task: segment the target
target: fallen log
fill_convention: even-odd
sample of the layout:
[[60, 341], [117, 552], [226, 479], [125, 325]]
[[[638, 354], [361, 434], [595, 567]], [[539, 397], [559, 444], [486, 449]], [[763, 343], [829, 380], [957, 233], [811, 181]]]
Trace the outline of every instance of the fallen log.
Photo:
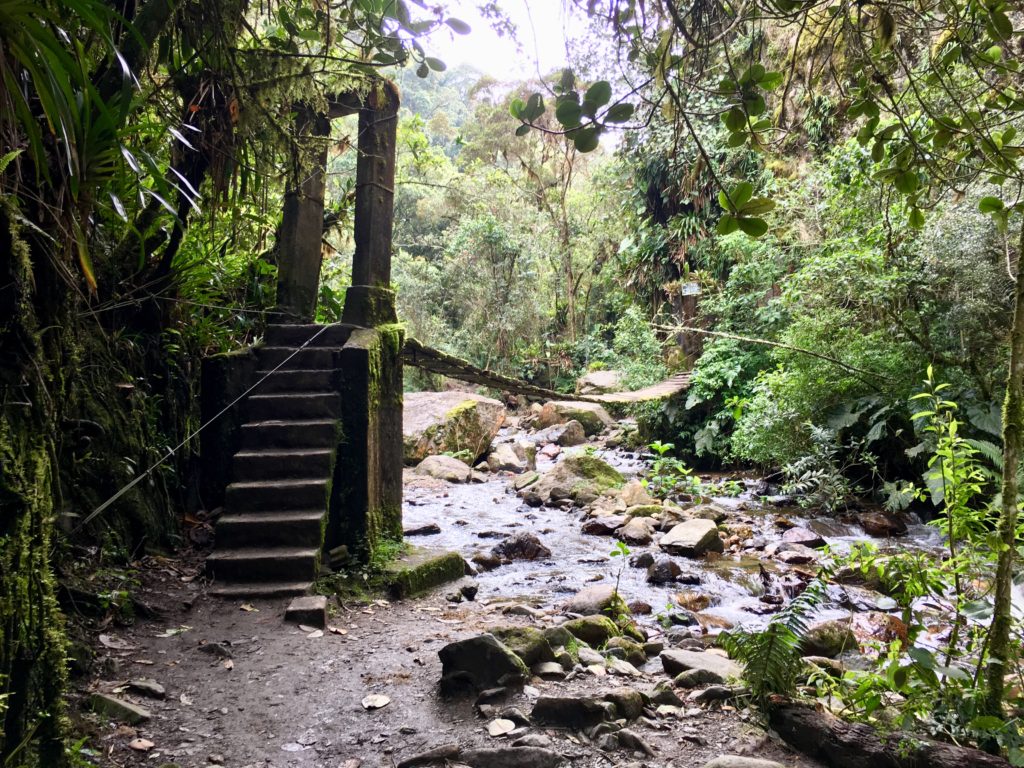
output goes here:
[[846, 722], [825, 711], [820, 711], [809, 705], [798, 704], [776, 696], [768, 704], [769, 724], [787, 744], [810, 757], [821, 761], [830, 768], [968, 768], [1008, 768], [1009, 764], [1005, 759], [971, 748], [926, 739], [903, 732], [884, 734], [865, 724]]

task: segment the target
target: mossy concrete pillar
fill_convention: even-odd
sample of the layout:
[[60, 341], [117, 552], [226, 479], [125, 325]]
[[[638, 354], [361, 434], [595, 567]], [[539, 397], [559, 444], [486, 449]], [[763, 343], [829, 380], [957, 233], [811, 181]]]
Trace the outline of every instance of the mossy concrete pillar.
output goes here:
[[351, 554], [361, 559], [368, 559], [382, 540], [399, 541], [402, 537], [402, 350], [404, 335], [400, 325], [392, 324], [370, 329], [355, 329], [341, 352], [342, 380], [342, 434], [334, 470], [327, 537], [327, 548], [345, 544]]

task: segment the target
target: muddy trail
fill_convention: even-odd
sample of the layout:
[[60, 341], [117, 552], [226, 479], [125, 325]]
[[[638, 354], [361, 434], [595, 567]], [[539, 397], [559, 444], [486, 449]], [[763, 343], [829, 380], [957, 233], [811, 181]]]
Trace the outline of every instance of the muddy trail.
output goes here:
[[[682, 565], [686, 578], [651, 584], [645, 564], [664, 555], [655, 541], [628, 544], [629, 554], [613, 554], [616, 538], [581, 532], [595, 510], [567, 501], [530, 506], [513, 488], [517, 474], [500, 471], [477, 475], [474, 483], [452, 483], [406, 470], [404, 524], [416, 546], [458, 551], [464, 558], [488, 564], [489, 550], [512, 533], [531, 532], [550, 550], [550, 556], [507, 562], [412, 599], [331, 600], [325, 629], [284, 622], [287, 599], [246, 603], [207, 597], [200, 554], [142, 560], [133, 597], [147, 609], [133, 621], [91, 625], [92, 675], [79, 680], [73, 716], [91, 736], [80, 753], [87, 763], [108, 766], [314, 766], [327, 768], [392, 767], [438, 747], [445, 759], [429, 764], [493, 767], [547, 765], [530, 761], [543, 752], [570, 766], [700, 766], [722, 755], [754, 756], [794, 768], [819, 764], [793, 753], [763, 730], [727, 687], [724, 695], [701, 695], [708, 687], [673, 690], [661, 648], [705, 649], [722, 628], [762, 626], [778, 608], [789, 584], [795, 592], [813, 573], [814, 552], [825, 544], [840, 552], [867, 535], [857, 523], [815, 517], [779, 498], [761, 498], [765, 487], [755, 478], [744, 479], [739, 497], [713, 499], [728, 543], [722, 555], [673, 559]], [[597, 665], [580, 659], [483, 698], [442, 693], [440, 650], [450, 643], [516, 627], [550, 631], [564, 622], [573, 597], [616, 585], [648, 640], [643, 655], [628, 662], [608, 650]], [[609, 728], [576, 727], [530, 717], [539, 699], [569, 700], [620, 695], [625, 687], [644, 695], [643, 710]], [[860, 644], [886, 630], [886, 598], [864, 586], [834, 586], [818, 620], [847, 619]], [[649, 470], [649, 458], [618, 446], [615, 429], [574, 448], [541, 451], [535, 468], [541, 475], [581, 452], [604, 460], [631, 480]], [[875, 539], [880, 546], [939, 547], [931, 530], [912, 521], [901, 539]], [[518, 440], [528, 432], [514, 423], [499, 434], [496, 444]], [[782, 546], [787, 531], [803, 531], [801, 543]]]

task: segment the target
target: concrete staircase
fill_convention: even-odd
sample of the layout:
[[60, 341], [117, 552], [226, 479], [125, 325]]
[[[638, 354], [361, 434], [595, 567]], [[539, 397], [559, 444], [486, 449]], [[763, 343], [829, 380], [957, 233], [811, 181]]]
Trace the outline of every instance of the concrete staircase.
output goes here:
[[[225, 511], [216, 524], [216, 548], [206, 561], [207, 574], [213, 581], [211, 593], [226, 597], [265, 597], [301, 594], [308, 591], [317, 574], [323, 542], [341, 419], [339, 354], [351, 330], [349, 326], [279, 325], [268, 327], [264, 346], [256, 348], [257, 369], [253, 383], [267, 377], [241, 405], [246, 417], [241, 427], [240, 448], [232, 459], [231, 483], [226, 487]], [[320, 331], [308, 347], [298, 349]]]

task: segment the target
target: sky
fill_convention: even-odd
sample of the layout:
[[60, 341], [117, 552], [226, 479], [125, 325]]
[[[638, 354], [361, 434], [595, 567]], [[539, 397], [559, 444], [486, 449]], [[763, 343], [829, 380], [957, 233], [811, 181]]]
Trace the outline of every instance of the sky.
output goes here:
[[517, 27], [518, 48], [513, 40], [498, 35], [476, 10], [477, 0], [448, 0], [449, 15], [464, 21], [473, 28], [469, 35], [454, 35], [445, 30], [432, 36], [429, 53], [442, 59], [450, 66], [465, 62], [500, 80], [520, 79], [537, 75], [538, 67], [541, 73], [547, 73], [568, 63], [565, 42], [567, 35], [580, 34], [586, 27], [578, 11], [570, 13], [561, 0], [502, 0], [501, 7]]

